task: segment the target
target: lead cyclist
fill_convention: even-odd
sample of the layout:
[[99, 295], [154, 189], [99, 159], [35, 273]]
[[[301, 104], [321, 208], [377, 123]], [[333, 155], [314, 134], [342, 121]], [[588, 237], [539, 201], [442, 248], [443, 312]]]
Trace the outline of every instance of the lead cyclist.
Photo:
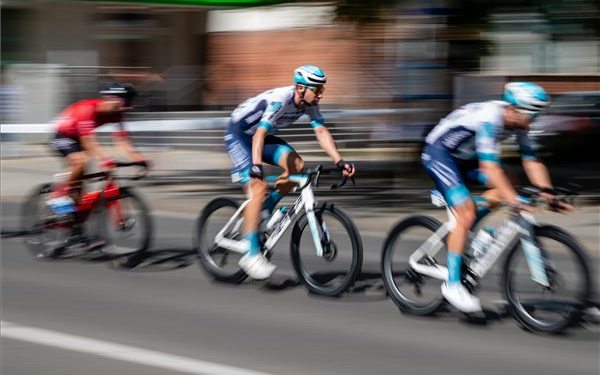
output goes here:
[[[324, 120], [319, 109], [319, 103], [323, 96], [327, 79], [325, 73], [316, 66], [306, 65], [298, 68], [294, 71], [294, 85], [268, 90], [240, 104], [232, 113], [228, 123], [224, 139], [226, 149], [234, 167], [231, 173], [233, 182], [241, 182], [250, 200], [244, 211], [244, 223], [243, 232], [249, 244], [249, 249], [239, 261], [240, 267], [253, 279], [265, 279], [271, 276], [277, 267], [262, 255], [258, 229], [261, 217], [269, 215], [280, 200], [295, 186], [286, 179], [291, 174], [300, 174], [304, 167], [304, 161], [288, 143], [273, 135], [279, 128], [289, 126], [306, 113], [310, 118], [313, 130], [321, 147], [335, 163], [345, 177], [352, 177], [355, 173], [354, 165], [343, 160], [330, 133], [324, 125]], [[263, 162], [281, 167], [285, 170], [279, 177], [273, 190], [267, 193], [267, 186], [264, 180]]]
[[[448, 255], [447, 259], [448, 279], [441, 287], [444, 298], [460, 311], [470, 313], [481, 311], [480, 299], [468, 292], [461, 282], [462, 257], [469, 231], [475, 222], [478, 214], [477, 209], [465, 184], [465, 179], [484, 184], [491, 189], [484, 193], [485, 203], [479, 208], [480, 212], [492, 209], [501, 201], [528, 209], [527, 200], [519, 196], [500, 164], [500, 142], [513, 134], [519, 146], [523, 166], [529, 180], [535, 187], [551, 189], [552, 185], [547, 168], [537, 159], [528, 136], [529, 126], [543, 109], [550, 103], [550, 97], [541, 86], [533, 83], [521, 82], [506, 83], [501, 101], [490, 101], [467, 104], [453, 111], [436, 125], [426, 138], [426, 145], [422, 154], [422, 162], [427, 172], [433, 179], [437, 188], [444, 196], [456, 219], [456, 226], [450, 232], [447, 239]], [[558, 211], [563, 212], [571, 211], [573, 206], [559, 202], [555, 206]], [[544, 192], [545, 199], [552, 200], [555, 196]]]

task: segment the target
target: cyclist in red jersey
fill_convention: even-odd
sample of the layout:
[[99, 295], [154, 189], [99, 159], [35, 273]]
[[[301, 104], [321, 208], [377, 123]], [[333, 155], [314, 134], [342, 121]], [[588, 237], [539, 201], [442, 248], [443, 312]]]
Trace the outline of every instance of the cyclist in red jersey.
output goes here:
[[103, 98], [83, 100], [75, 103], [64, 109], [55, 122], [57, 126], [57, 132], [51, 143], [52, 148], [65, 158], [69, 166], [66, 171], [68, 178], [64, 183], [57, 184], [48, 202], [53, 210], [58, 213], [69, 213], [74, 211], [75, 202], [71, 199], [70, 195], [78, 201], [80, 193], [80, 180], [91, 157], [100, 160], [99, 167], [105, 169], [114, 167], [115, 162], [100, 145], [95, 136], [95, 129], [107, 123], [113, 123], [118, 124], [118, 130], [113, 134], [116, 146], [125, 157], [137, 161], [146, 161], [144, 157], [136, 151], [122, 124], [123, 113], [132, 108], [132, 102], [136, 95], [136, 91], [132, 85], [115, 83], [100, 92]]

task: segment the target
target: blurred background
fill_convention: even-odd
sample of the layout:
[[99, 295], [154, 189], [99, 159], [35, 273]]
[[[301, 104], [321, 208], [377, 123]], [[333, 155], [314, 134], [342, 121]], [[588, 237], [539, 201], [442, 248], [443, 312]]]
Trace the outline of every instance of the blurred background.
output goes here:
[[[195, 0], [63, 1], [8, 0], [2, 2], [2, 66], [0, 113], [5, 156], [24, 156], [31, 152], [47, 152], [48, 127], [35, 127], [49, 122], [62, 108], [77, 100], [96, 97], [101, 86], [116, 81], [135, 83], [141, 94], [127, 120], [137, 145], [150, 152], [176, 150], [223, 153], [222, 132], [229, 112], [240, 102], [269, 88], [292, 84], [292, 69], [305, 64], [319, 65], [329, 75], [328, 88], [322, 104], [329, 126], [348, 159], [365, 162], [364, 172], [401, 174], [412, 164], [420, 171], [417, 161], [422, 138], [445, 114], [463, 103], [498, 98], [506, 81], [525, 80], [543, 85], [554, 98], [550, 110], [534, 125], [532, 134], [541, 155], [558, 168], [568, 159], [567, 172], [575, 166], [595, 172], [600, 155], [595, 148], [600, 136], [600, 9], [597, 0], [494, 1], [478, 0], [417, 1], [403, 0], [276, 1], [268, 0]], [[281, 133], [303, 154], [323, 157], [305, 120]], [[514, 151], [508, 144], [506, 156]]]
[[[144, 265], [129, 271], [111, 269], [95, 254], [54, 262], [35, 262], [28, 256], [21, 238], [2, 238], [2, 373], [8, 375], [128, 374], [163, 375], [174, 371], [96, 357], [93, 353], [76, 354], [5, 337], [10, 322], [192, 358], [278, 374], [429, 374], [449, 371], [467, 374], [599, 374], [600, 230], [600, 5], [598, 0], [341, 0], [326, 1], [232, 0], [126, 0], [94, 1], [0, 0], [1, 46], [0, 92], [2, 233], [19, 233], [23, 199], [37, 184], [50, 181], [64, 167], [47, 145], [54, 129], [49, 123], [64, 107], [78, 100], [97, 97], [103, 85], [117, 81], [135, 83], [140, 95], [124, 124], [139, 149], [152, 160], [152, 171], [144, 180], [130, 181], [148, 202], [154, 222], [152, 250]], [[506, 82], [519, 80], [541, 83], [552, 96], [551, 108], [532, 125], [531, 136], [556, 185], [579, 189], [576, 212], [569, 216], [540, 212], [540, 222], [561, 226], [582, 242], [592, 260], [594, 315], [566, 336], [526, 335], [508, 315], [498, 287], [499, 269], [487, 278], [480, 295], [492, 310], [485, 322], [467, 322], [462, 315], [448, 310], [428, 319], [401, 315], [388, 298], [381, 280], [381, 249], [390, 229], [406, 215], [427, 214], [446, 221], [445, 210], [433, 211], [428, 192], [434, 185], [418, 160], [424, 137], [450, 110], [467, 102], [498, 99]], [[321, 104], [326, 122], [345, 159], [357, 165], [357, 185], [331, 191], [326, 177], [337, 183], [337, 176], [324, 176], [316, 199], [340, 205], [361, 232], [365, 264], [354, 288], [339, 299], [325, 299], [305, 292], [290, 265], [287, 238], [279, 246], [272, 261], [280, 267], [272, 281], [232, 286], [214, 282], [195, 265], [197, 254], [192, 242], [199, 213], [211, 199], [224, 195], [242, 197], [242, 189], [230, 181], [231, 164], [222, 144], [228, 114], [242, 101], [267, 89], [293, 84], [293, 69], [304, 64], [319, 65], [328, 75], [327, 89]], [[280, 133], [310, 165], [334, 165], [320, 149], [309, 123], [303, 119]], [[503, 162], [525, 184], [514, 142], [503, 144]], [[109, 124], [98, 129], [100, 141], [110, 146]], [[188, 373], [255, 374], [259, 372], [214, 371]]]

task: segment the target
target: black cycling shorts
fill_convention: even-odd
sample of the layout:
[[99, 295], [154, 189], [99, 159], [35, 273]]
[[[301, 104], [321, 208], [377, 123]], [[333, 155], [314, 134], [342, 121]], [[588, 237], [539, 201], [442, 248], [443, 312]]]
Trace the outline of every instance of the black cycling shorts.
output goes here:
[[79, 152], [83, 151], [80, 141], [78, 137], [72, 137], [66, 136], [58, 132], [52, 140], [50, 144], [53, 149], [61, 155], [65, 157], [72, 153]]

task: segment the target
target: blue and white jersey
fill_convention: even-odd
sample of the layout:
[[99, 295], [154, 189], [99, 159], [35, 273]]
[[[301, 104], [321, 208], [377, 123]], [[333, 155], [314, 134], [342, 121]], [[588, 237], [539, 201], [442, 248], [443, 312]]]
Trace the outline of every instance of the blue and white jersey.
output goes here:
[[315, 128], [324, 124], [324, 119], [320, 112], [318, 105], [314, 106], [298, 108], [294, 102], [294, 98], [295, 86], [287, 86], [266, 91], [254, 97], [247, 100], [238, 106], [231, 114], [231, 122], [234, 130], [252, 136], [256, 131], [258, 127], [265, 128], [269, 134], [273, 134], [280, 128], [287, 127], [299, 119], [302, 115], [306, 114], [310, 117], [312, 127]]
[[443, 147], [448, 150], [453, 157], [463, 160], [472, 160], [476, 159], [483, 161], [500, 162], [500, 143], [509, 136], [515, 135], [523, 159], [535, 159], [535, 154], [526, 129], [510, 130], [504, 128], [504, 109], [509, 103], [501, 101], [488, 101], [468, 104], [457, 109], [441, 120], [426, 138], [426, 143], [434, 146]]

